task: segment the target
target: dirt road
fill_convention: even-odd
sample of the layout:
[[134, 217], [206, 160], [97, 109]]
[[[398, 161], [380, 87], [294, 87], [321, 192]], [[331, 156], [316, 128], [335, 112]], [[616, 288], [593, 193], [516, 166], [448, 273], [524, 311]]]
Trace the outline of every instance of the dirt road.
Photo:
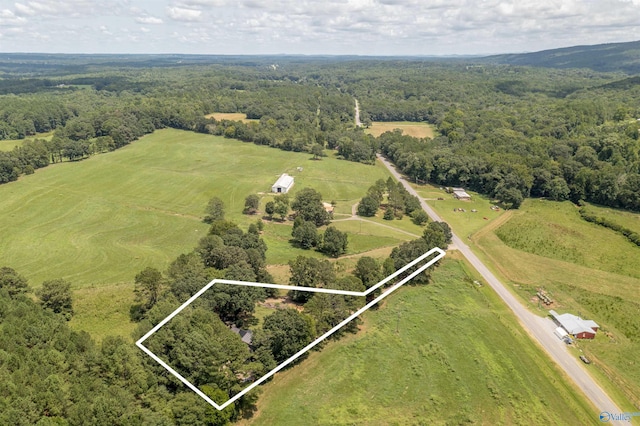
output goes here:
[[359, 104], [357, 99], [355, 99], [355, 123], [356, 127], [362, 127], [362, 124], [360, 118], [360, 111]]
[[[623, 413], [609, 397], [592, 378], [577, 358], [567, 350], [566, 345], [559, 340], [553, 333], [555, 326], [549, 318], [542, 318], [532, 313], [512, 294], [506, 288], [461, 239], [453, 233], [453, 243], [458, 249], [514, 313], [522, 326], [534, 340], [538, 342], [549, 355], [577, 385], [581, 389], [598, 411], [594, 414], [594, 422], [598, 421], [598, 414], [605, 411], [611, 413]], [[386, 166], [396, 179], [402, 183], [409, 193], [418, 197], [422, 207], [433, 221], [443, 221], [435, 212], [395, 169], [391, 163], [379, 155], [379, 160]], [[609, 422], [614, 424], [618, 422]]]

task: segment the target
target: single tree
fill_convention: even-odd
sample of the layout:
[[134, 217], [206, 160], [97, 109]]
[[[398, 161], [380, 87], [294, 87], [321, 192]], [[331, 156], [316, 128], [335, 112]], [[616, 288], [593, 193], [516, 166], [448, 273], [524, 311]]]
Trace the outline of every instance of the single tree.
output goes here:
[[260, 199], [258, 195], [254, 194], [251, 194], [245, 198], [245, 203], [243, 213], [246, 214], [255, 214], [259, 208]]
[[67, 320], [70, 320], [73, 314], [72, 303], [71, 283], [63, 279], [56, 279], [43, 282], [42, 287], [36, 291], [36, 295], [40, 300], [42, 306], [53, 311], [53, 312], [62, 314]]
[[311, 149], [309, 153], [313, 154], [313, 159], [315, 160], [319, 160], [324, 154], [323, 148], [322, 146], [318, 144], [314, 144]]
[[283, 309], [275, 312], [265, 317], [262, 329], [267, 336], [270, 348], [274, 358], [279, 363], [284, 361], [292, 356], [301, 349], [310, 343], [315, 335], [315, 331], [310, 320], [303, 314], [294, 309]]
[[364, 256], [359, 259], [356, 265], [353, 275], [361, 280], [365, 287], [368, 288], [378, 283], [382, 278], [381, 266], [376, 259], [368, 256]]
[[380, 205], [379, 201], [372, 196], [368, 195], [363, 197], [358, 205], [357, 210], [357, 215], [365, 217], [374, 217]]
[[265, 211], [271, 220], [272, 217], [275, 212], [275, 203], [274, 201], [270, 201], [266, 203], [265, 207]]
[[427, 223], [429, 219], [427, 213], [424, 211], [420, 209], [413, 212], [411, 215], [413, 223], [419, 226], [422, 226]]
[[340, 255], [345, 253], [347, 248], [348, 242], [348, 237], [346, 232], [339, 231], [339, 230], [332, 226], [329, 226], [324, 233], [320, 250], [325, 253], [333, 257], [337, 257]]
[[279, 215], [281, 220], [285, 219], [289, 211], [288, 207], [286, 204], [279, 202], [278, 201], [275, 205], [275, 213]]
[[26, 293], [29, 289], [28, 283], [27, 279], [17, 273], [13, 268], [7, 267], [0, 267], [0, 289], [4, 289], [8, 292], [10, 296], [14, 296], [21, 293]]
[[[333, 264], [326, 260], [322, 260], [298, 256], [296, 259], [289, 262], [290, 272], [290, 276], [289, 283], [294, 286], [311, 287], [322, 287], [327, 286], [335, 281], [336, 276]], [[304, 303], [312, 297], [313, 293], [301, 291], [293, 290], [288, 293], [294, 301]]]
[[328, 225], [330, 218], [329, 214], [325, 209], [322, 202], [322, 194], [311, 188], [305, 188], [296, 194], [296, 196], [291, 206], [294, 211], [306, 221], [311, 221], [317, 226]]
[[224, 220], [225, 212], [225, 207], [223, 201], [217, 197], [212, 197], [209, 201], [205, 210], [206, 215], [204, 219], [205, 223], [212, 223], [215, 221]]
[[310, 249], [317, 246], [320, 242], [320, 238], [318, 234], [317, 229], [314, 223], [306, 221], [302, 221], [300, 225], [294, 227], [292, 232], [293, 242], [301, 248], [306, 249]]
[[[153, 307], [157, 302], [163, 286], [164, 280], [160, 271], [151, 267], [147, 267], [135, 276], [135, 281], [134, 291], [136, 298], [136, 302], [141, 303], [144, 309], [147, 310]], [[208, 236], [207, 238], [217, 238], [214, 236]]]

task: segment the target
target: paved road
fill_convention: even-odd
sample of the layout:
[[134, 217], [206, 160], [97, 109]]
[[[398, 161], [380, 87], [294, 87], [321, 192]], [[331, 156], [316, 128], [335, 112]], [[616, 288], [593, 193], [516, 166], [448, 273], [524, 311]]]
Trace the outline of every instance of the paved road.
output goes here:
[[[603, 411], [614, 413], [622, 413], [620, 409], [591, 377], [578, 359], [566, 349], [566, 345], [559, 340], [553, 333], [555, 326], [549, 318], [542, 318], [530, 312], [505, 287], [458, 236], [453, 234], [453, 243], [456, 247], [482, 276], [485, 280], [496, 292], [513, 312], [529, 335], [533, 337], [576, 384], [591, 401], [598, 411], [594, 415], [594, 421], [598, 420], [598, 414]], [[405, 187], [411, 194], [418, 197], [422, 207], [433, 221], [442, 221], [435, 211], [425, 202], [409, 184], [395, 169], [391, 163], [379, 155], [378, 158]]]

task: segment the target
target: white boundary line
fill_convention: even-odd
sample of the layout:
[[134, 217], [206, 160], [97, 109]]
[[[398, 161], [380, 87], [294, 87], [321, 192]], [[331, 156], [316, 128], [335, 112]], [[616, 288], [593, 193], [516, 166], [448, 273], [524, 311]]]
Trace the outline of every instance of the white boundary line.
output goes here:
[[[349, 322], [382, 300], [394, 291], [409, 281], [445, 256], [445, 252], [441, 248], [435, 247], [379, 282], [365, 291], [361, 292], [273, 284], [217, 279], [211, 281], [136, 342], [137, 346], [183, 383], [216, 409], [222, 410], [271, 377], [315, 346], [330, 336]], [[436, 253], [438, 255], [420, 267], [415, 271], [388, 289], [383, 293], [296, 353], [285, 361], [221, 405], [212, 400], [205, 394], [143, 345], [142, 343], [216, 283], [256, 287], [271, 288], [319, 293], [323, 293], [356, 296], [366, 296], [407, 270]]]

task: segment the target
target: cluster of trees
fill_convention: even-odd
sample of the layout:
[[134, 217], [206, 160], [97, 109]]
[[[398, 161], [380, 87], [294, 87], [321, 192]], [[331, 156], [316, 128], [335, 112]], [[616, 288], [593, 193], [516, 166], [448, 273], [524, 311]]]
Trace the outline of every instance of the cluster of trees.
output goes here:
[[[96, 343], [88, 333], [71, 331], [67, 323], [70, 306], [70, 296], [67, 283], [61, 280], [48, 281], [36, 292], [41, 301], [36, 302], [27, 293], [29, 289], [26, 279], [10, 268], [4, 266], [0, 271], [0, 378], [0, 423], [9, 425], [92, 424], [124, 425], [141, 424], [224, 425], [236, 418], [256, 399], [254, 395], [220, 412], [202, 403], [198, 396], [167, 374], [126, 339], [107, 336], [101, 343]], [[173, 333], [170, 345], [177, 347], [182, 336], [186, 335], [187, 345], [180, 345], [181, 356], [195, 356], [193, 360], [213, 363], [214, 354], [240, 360], [249, 350], [211, 311], [199, 307], [174, 320], [163, 333]], [[150, 322], [158, 322], [174, 308], [165, 298], [148, 312]], [[198, 374], [210, 374], [204, 380], [217, 380], [225, 386], [233, 379], [226, 382], [210, 369], [205, 373], [196, 366], [183, 366]], [[212, 398], [220, 400], [227, 397], [217, 385], [202, 386], [202, 390]], [[211, 332], [219, 346], [211, 347], [207, 339], [192, 340], [203, 332]], [[146, 323], [136, 332], [140, 335], [148, 330]]]
[[328, 226], [323, 233], [318, 232], [317, 228], [329, 224], [331, 217], [331, 213], [327, 212], [322, 201], [322, 196], [319, 192], [312, 188], [305, 188], [297, 193], [291, 206], [295, 213], [296, 218], [293, 225], [292, 234], [292, 242], [297, 246], [304, 249], [309, 249], [316, 248], [320, 251], [330, 256], [337, 257], [346, 252], [348, 243], [348, 237], [346, 232], [340, 231], [333, 226]]
[[387, 220], [401, 219], [404, 214], [411, 216], [413, 220], [416, 224], [422, 225], [428, 221], [428, 217], [422, 209], [418, 198], [409, 193], [400, 182], [396, 182], [393, 178], [389, 177], [386, 182], [380, 179], [366, 191], [367, 193], [360, 201], [357, 209], [358, 215], [365, 217], [374, 217], [381, 206], [385, 195], [387, 196], [387, 201], [383, 218]]
[[[445, 249], [451, 243], [452, 237], [452, 232], [449, 226], [446, 222], [430, 222], [425, 229], [421, 238], [404, 243], [393, 249], [389, 258], [393, 263], [394, 270], [400, 269], [409, 263], [430, 250], [435, 247]], [[412, 280], [413, 284], [428, 283], [431, 275], [431, 268], [428, 268]], [[417, 267], [404, 271], [404, 276], [411, 274]]]

